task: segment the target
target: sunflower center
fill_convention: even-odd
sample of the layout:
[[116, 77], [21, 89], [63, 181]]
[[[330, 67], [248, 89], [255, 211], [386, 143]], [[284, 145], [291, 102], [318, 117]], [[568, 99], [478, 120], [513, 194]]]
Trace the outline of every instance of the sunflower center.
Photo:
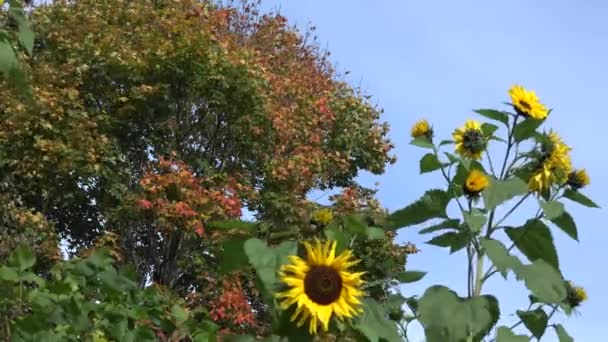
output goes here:
[[485, 146], [484, 147], [483, 135], [480, 130], [470, 129], [465, 132], [463, 136], [463, 144], [464, 148], [465, 148], [473, 153], [475, 153], [483, 151]]
[[327, 266], [313, 266], [307, 274], [304, 280], [304, 290], [308, 297], [315, 303], [323, 305], [327, 305], [337, 300], [340, 296], [342, 288], [342, 279], [337, 271], [331, 267]]
[[519, 105], [529, 111], [530, 110], [532, 109], [531, 105], [527, 102], [523, 100], [520, 100], [519, 103]]

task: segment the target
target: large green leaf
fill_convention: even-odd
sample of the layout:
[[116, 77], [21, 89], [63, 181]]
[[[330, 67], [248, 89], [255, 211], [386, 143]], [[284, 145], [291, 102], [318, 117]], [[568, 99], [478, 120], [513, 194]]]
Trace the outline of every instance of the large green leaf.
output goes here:
[[487, 218], [484, 213], [474, 207], [470, 213], [465, 212], [463, 216], [466, 223], [470, 230], [474, 233], [479, 232], [487, 220]]
[[428, 148], [433, 149], [434, 147], [434, 145], [431, 140], [426, 137], [418, 137], [414, 139], [409, 143], [412, 145], [424, 148]]
[[498, 126], [488, 123], [483, 123], [481, 126], [482, 131], [486, 137], [492, 137], [494, 132], [497, 130], [498, 130]]
[[555, 218], [551, 219], [552, 224], [553, 223], [561, 229], [574, 240], [578, 241], [578, 236], [577, 227], [572, 217], [568, 212], [564, 211], [561, 215]]
[[327, 239], [336, 241], [336, 253], [340, 253], [349, 247], [348, 246], [351, 236], [351, 235], [336, 226], [329, 226], [324, 229], [324, 233]]
[[563, 194], [563, 197], [567, 198], [573, 201], [588, 207], [595, 208], [600, 208], [599, 206], [586, 196], [579, 192], [570, 189], [566, 189]]
[[517, 310], [517, 314], [520, 318], [526, 327], [533, 335], [535, 337], [540, 340], [540, 339], [544, 334], [546, 330], [548, 323], [549, 318], [545, 311], [540, 308], [534, 310], [528, 311]]
[[347, 215], [343, 219], [344, 228], [348, 231], [360, 235], [367, 236], [367, 226], [362, 217], [357, 215]]
[[501, 204], [519, 195], [527, 194], [528, 190], [528, 185], [520, 179], [515, 176], [503, 181], [499, 181], [492, 177], [490, 177], [490, 184], [482, 193], [485, 209], [489, 211], [495, 208]]
[[222, 252], [220, 256], [219, 271], [222, 273], [228, 273], [240, 269], [249, 265], [249, 259], [244, 249], [244, 245], [248, 238], [240, 237], [236, 237], [222, 243]]
[[421, 174], [431, 172], [439, 169], [443, 166], [442, 164], [434, 153], [428, 153], [423, 156], [420, 161], [420, 172]]
[[395, 277], [395, 279], [402, 283], [410, 283], [415, 282], [423, 278], [427, 273], [428, 272], [418, 271], [405, 271], [398, 273]]
[[7, 78], [11, 75], [14, 70], [18, 69], [19, 63], [16, 56], [12, 46], [7, 40], [0, 38], [0, 72], [4, 73]]
[[540, 205], [543, 209], [544, 217], [548, 219], [549, 220], [551, 220], [558, 217], [564, 213], [564, 207], [563, 203], [556, 201], [549, 201], [547, 202], [541, 202]]
[[496, 268], [506, 280], [507, 274], [509, 269], [516, 270], [523, 265], [517, 257], [510, 255], [506, 247], [499, 241], [485, 238], [481, 238], [480, 242], [486, 253]]
[[383, 339], [388, 342], [400, 342], [403, 340], [397, 332], [397, 325], [388, 319], [388, 315], [385, 309], [378, 303], [374, 300], [366, 297], [363, 301], [363, 312], [355, 319], [355, 328], [371, 341], [379, 341]]
[[500, 313], [498, 302], [495, 297], [488, 295], [474, 297], [465, 299], [457, 296], [455, 292], [443, 286], [436, 285], [427, 289], [418, 303], [419, 320], [424, 328], [427, 342], [465, 341], [470, 334], [479, 340], [489, 332], [499, 319]]
[[530, 219], [521, 228], [505, 228], [506, 233], [518, 249], [532, 262], [539, 259], [544, 260], [551, 265], [557, 270], [559, 270], [559, 262], [557, 252], [554, 244], [552, 235], [549, 229], [542, 221], [535, 219]]
[[35, 264], [36, 260], [35, 256], [31, 249], [25, 246], [18, 246], [13, 252], [10, 258], [9, 263], [10, 265], [14, 265], [16, 267], [21, 271], [31, 268]]
[[426, 242], [428, 244], [437, 246], [442, 247], [450, 247], [450, 254], [454, 253], [465, 247], [471, 241], [471, 235], [467, 232], [462, 231], [458, 232], [448, 232], [438, 236]]
[[525, 265], [516, 270], [517, 279], [524, 280], [526, 286], [537, 299], [541, 302], [559, 304], [565, 299], [567, 294], [563, 278], [555, 268], [543, 260], [538, 259], [529, 265]]
[[574, 339], [569, 335], [565, 329], [561, 324], [556, 324], [558, 325], [554, 325], [555, 330], [559, 340], [559, 342], [574, 342]]
[[393, 230], [421, 223], [433, 218], [447, 218], [446, 209], [448, 203], [450, 199], [447, 193], [442, 190], [434, 189], [426, 192], [419, 200], [404, 208], [396, 211], [389, 215], [387, 227]]
[[478, 110], [474, 110], [474, 112], [483, 116], [487, 118], [499, 121], [506, 125], [508, 125], [509, 119], [509, 115], [506, 113], [501, 111], [490, 109], [476, 109]]
[[504, 326], [497, 329], [497, 333], [496, 342], [528, 342], [530, 338], [528, 336], [524, 335], [516, 335], [512, 330]]
[[523, 121], [517, 124], [514, 129], [513, 134], [514, 139], [516, 142], [520, 142], [530, 138], [534, 136], [537, 129], [545, 120], [537, 120], [528, 118]]
[[419, 231], [420, 234], [426, 234], [441, 230], [448, 229], [458, 229], [460, 225], [460, 220], [458, 219], [447, 219], [437, 224], [430, 226]]
[[13, 4], [12, 3], [8, 13], [10, 18], [17, 24], [18, 32], [18, 38], [21, 45], [27, 52], [30, 56], [32, 53], [34, 42], [34, 34], [30, 27], [29, 23], [22, 8]]
[[297, 251], [297, 246], [295, 242], [289, 241], [285, 241], [275, 248], [268, 247], [264, 242], [256, 238], [248, 239], [244, 244], [244, 250], [248, 257], [251, 264], [255, 269], [257, 275], [268, 294], [275, 292], [278, 286], [277, 272], [280, 266], [286, 262], [286, 257], [289, 255], [295, 255]]

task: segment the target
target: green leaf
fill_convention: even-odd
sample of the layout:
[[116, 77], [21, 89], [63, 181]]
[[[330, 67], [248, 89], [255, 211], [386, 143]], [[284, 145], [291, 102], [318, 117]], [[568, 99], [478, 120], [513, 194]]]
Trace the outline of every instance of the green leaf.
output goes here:
[[244, 249], [252, 266], [255, 268], [257, 275], [265, 289], [269, 295], [275, 291], [278, 285], [277, 272], [280, 265], [286, 262], [287, 255], [295, 255], [297, 250], [297, 246], [295, 242], [289, 241], [285, 241], [275, 248], [270, 248], [262, 241], [256, 238], [253, 238], [246, 241], [244, 245]]
[[457, 156], [453, 154], [448, 152], [444, 152], [449, 161], [449, 165], [459, 162], [460, 160]]
[[496, 268], [506, 280], [507, 274], [509, 269], [516, 270], [523, 265], [520, 260], [516, 257], [509, 254], [507, 248], [499, 241], [491, 239], [485, 238], [481, 238], [480, 242], [486, 253]]
[[238, 237], [226, 241], [222, 243], [222, 252], [220, 256], [219, 271], [223, 274], [229, 273], [243, 268], [249, 265], [248, 261], [249, 261], [248, 257], [244, 250], [244, 244], [247, 238], [242, 237]]
[[0, 280], [8, 281], [13, 282], [18, 281], [19, 277], [18, 271], [13, 268], [5, 266], [1, 266], [3, 267], [0, 267]]
[[513, 134], [514, 139], [517, 143], [528, 139], [534, 136], [538, 127], [545, 121], [543, 120], [537, 120], [528, 118], [523, 121], [517, 124], [514, 129]]
[[367, 230], [367, 235], [369, 240], [379, 240], [384, 239], [386, 235], [384, 230], [377, 227], [368, 227]]
[[546, 219], [551, 220], [560, 216], [564, 213], [564, 207], [563, 203], [556, 201], [549, 201], [547, 202], [541, 202], [540, 205], [542, 208]]
[[565, 329], [561, 324], [556, 324], [558, 325], [554, 325], [554, 328], [558, 337], [559, 341], [560, 342], [574, 342], [574, 339], [567, 333]]
[[557, 253], [550, 230], [542, 221], [535, 219], [530, 219], [521, 228], [506, 228], [505, 231], [511, 240], [520, 251], [532, 262], [541, 259], [547, 262], [557, 270], [559, 270], [559, 262]]
[[353, 215], [349, 215], [344, 217], [343, 216], [343, 220], [344, 228], [349, 231], [355, 234], [367, 236], [367, 226], [363, 220], [361, 216]]
[[402, 271], [404, 272], [399, 272], [395, 277], [395, 279], [402, 283], [410, 283], [418, 281], [424, 277], [427, 273], [428, 272], [418, 271]]
[[0, 71], [5, 74], [7, 78], [12, 74], [13, 70], [18, 69], [19, 63], [14, 50], [11, 44], [6, 40], [0, 38]]
[[188, 320], [189, 316], [189, 312], [179, 304], [174, 304], [171, 309], [172, 315], [176, 322], [178, 326], [181, 325]]
[[428, 148], [433, 149], [434, 147], [434, 145], [431, 140], [426, 137], [418, 137], [414, 139], [409, 143], [412, 145], [424, 148]]
[[442, 140], [439, 144], [439, 146], [447, 145], [452, 144], [454, 144], [454, 141], [452, 140]]
[[208, 222], [206, 226], [212, 229], [225, 230], [227, 231], [232, 230], [236, 230], [249, 233], [256, 233], [258, 226], [256, 223], [243, 221], [235, 219], [227, 219], [225, 220], [216, 220]]
[[551, 219], [551, 223], [552, 222], [561, 229], [574, 240], [578, 241], [578, 237], [577, 228], [575, 223], [571, 215], [564, 211], [560, 216], [555, 218]]
[[547, 327], [548, 321], [548, 316], [542, 308], [537, 308], [536, 310], [527, 311], [517, 310], [517, 314], [520, 318], [528, 330], [539, 340], [544, 334]]
[[498, 130], [498, 126], [488, 123], [483, 123], [481, 126], [482, 131], [486, 137], [492, 137], [494, 132], [497, 130]]
[[467, 299], [458, 297], [455, 292], [443, 286], [435, 285], [427, 289], [418, 303], [419, 322], [424, 326], [427, 342], [465, 341], [470, 333], [479, 340], [489, 332], [499, 319], [500, 313], [498, 302], [495, 297], [489, 295], [479, 296]]
[[36, 263], [36, 259], [31, 249], [27, 247], [23, 246], [18, 246], [14, 251], [9, 260], [9, 264], [16, 266], [21, 271], [31, 268]]
[[470, 213], [466, 213], [468, 212], [463, 213], [464, 219], [467, 225], [472, 232], [475, 233], [479, 232], [488, 219], [479, 209], [474, 208]]
[[331, 240], [335, 240], [337, 244], [336, 249], [336, 253], [340, 253], [348, 248], [349, 242], [351, 238], [350, 234], [342, 230], [336, 226], [329, 226], [324, 229], [324, 233], [327, 239]]
[[404, 208], [396, 211], [389, 215], [387, 227], [393, 230], [421, 223], [433, 218], [447, 218], [446, 209], [448, 203], [450, 199], [447, 193], [442, 190], [434, 189], [426, 192], [419, 200]]
[[490, 185], [483, 190], [482, 194], [484, 201], [485, 209], [489, 211], [495, 208], [499, 205], [519, 195], [527, 194], [528, 190], [528, 185], [520, 179], [515, 176], [504, 181], [499, 181], [492, 177], [490, 177]]
[[14, 20], [17, 25], [18, 29], [18, 35], [19, 41], [21, 45], [27, 52], [31, 57], [33, 48], [34, 40], [34, 34], [30, 27], [29, 23], [22, 8], [20, 6], [16, 6], [12, 5], [8, 13], [10, 17]]
[[532, 295], [542, 302], [549, 303], [559, 304], [565, 299], [567, 294], [563, 279], [560, 273], [552, 266], [543, 260], [538, 259], [529, 265], [524, 265], [518, 269], [516, 271], [517, 278], [521, 280], [523, 279], [527, 288], [531, 291]]
[[516, 335], [512, 330], [504, 326], [497, 329], [497, 333], [496, 342], [527, 342], [529, 341], [529, 337], [525, 335]]
[[440, 169], [442, 166], [441, 162], [438, 159], [435, 154], [431, 153], [428, 153], [421, 158], [420, 163], [420, 173], [422, 174], [434, 171]]
[[397, 332], [396, 325], [389, 320], [386, 312], [382, 306], [374, 300], [366, 297], [363, 301], [363, 312], [358, 317], [355, 322], [355, 328], [371, 341], [380, 341], [382, 338], [388, 342], [401, 342], [402, 339]]
[[599, 206], [590, 199], [581, 193], [570, 189], [566, 189], [563, 194], [563, 197], [570, 199], [570, 200], [591, 208], [600, 208]]
[[487, 118], [499, 121], [505, 124], [506, 125], [508, 125], [509, 119], [509, 115], [506, 113], [501, 111], [489, 109], [476, 109], [478, 110], [474, 110], [474, 112], [483, 116]]
[[441, 230], [448, 229], [458, 229], [460, 224], [460, 220], [458, 219], [447, 219], [439, 223], [423, 229], [418, 232], [421, 234], [425, 234], [430, 233]]
[[428, 244], [443, 247], [450, 247], [450, 254], [454, 253], [465, 247], [471, 240], [471, 236], [467, 233], [463, 231], [464, 232], [448, 232], [438, 236], [426, 242]]

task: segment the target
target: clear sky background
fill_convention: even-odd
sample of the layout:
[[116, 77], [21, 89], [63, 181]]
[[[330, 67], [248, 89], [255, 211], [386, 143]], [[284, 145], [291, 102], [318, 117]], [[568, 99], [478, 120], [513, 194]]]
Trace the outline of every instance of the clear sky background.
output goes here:
[[[341, 71], [351, 71], [347, 78], [352, 85], [361, 85], [385, 111], [383, 119], [391, 124], [391, 137], [395, 144], [398, 161], [381, 176], [360, 175], [361, 182], [369, 186], [380, 181], [378, 196], [384, 206], [393, 211], [411, 203], [428, 189], [443, 184], [439, 174], [418, 175], [418, 161], [424, 151], [408, 144], [410, 127], [419, 118], [426, 117], [433, 123], [438, 139], [449, 139], [453, 129], [469, 118], [484, 119], [471, 112], [475, 108], [502, 108], [501, 102], [509, 100], [507, 90], [514, 82], [536, 91], [542, 101], [554, 110], [545, 126], [553, 128], [572, 146], [574, 167], [586, 167], [591, 176], [592, 186], [582, 191], [604, 208], [608, 205], [607, 184], [608, 156], [605, 150], [608, 127], [606, 104], [608, 93], [608, 2], [600, 0], [572, 1], [555, 0], [527, 1], [521, 0], [499, 1], [448, 1], [274, 0], [263, 2], [264, 9], [279, 9], [291, 22], [303, 27], [312, 22], [322, 43], [332, 52], [332, 59]], [[562, 269], [566, 277], [585, 287], [591, 299], [580, 307], [580, 315], [556, 318], [578, 342], [606, 342], [605, 328], [608, 323], [608, 231], [606, 210], [591, 209], [571, 203], [565, 203], [578, 224], [580, 244], [557, 229], [553, 229]], [[448, 285], [462, 295], [466, 287], [464, 251], [450, 257], [447, 249], [423, 244], [430, 237], [417, 235], [418, 227], [400, 230], [399, 241], [413, 241], [423, 252], [409, 258], [408, 268], [430, 272], [421, 282], [401, 287], [404, 295], [422, 294], [427, 287], [436, 284]], [[484, 292], [496, 294], [501, 302], [502, 316], [500, 324], [510, 325], [518, 320], [511, 315], [517, 309], [526, 309], [528, 302], [526, 288], [511, 277], [506, 282], [498, 276], [487, 283]], [[522, 224], [536, 203], [528, 201], [529, 209], [513, 217], [512, 225]], [[423, 335], [420, 326], [412, 326], [409, 335], [411, 342], [423, 341]], [[550, 330], [542, 341], [558, 341]]]

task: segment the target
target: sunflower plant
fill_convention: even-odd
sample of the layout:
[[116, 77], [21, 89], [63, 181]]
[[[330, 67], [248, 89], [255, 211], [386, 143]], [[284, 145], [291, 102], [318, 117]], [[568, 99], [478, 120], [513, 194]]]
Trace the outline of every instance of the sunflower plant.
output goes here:
[[[422, 120], [413, 125], [411, 144], [429, 151], [420, 159], [420, 174], [438, 172], [445, 182], [444, 187], [429, 190], [414, 203], [390, 214], [385, 228], [391, 229], [427, 225], [418, 233], [435, 235], [427, 243], [432, 245], [449, 248], [451, 253], [466, 252], [465, 276], [466, 292], [460, 294], [443, 285], [430, 286], [420, 297], [413, 296], [406, 301], [412, 314], [408, 321], [418, 320], [424, 329], [427, 341], [525, 341], [544, 338], [548, 340], [573, 341], [563, 326], [552, 320], [559, 310], [569, 315], [588, 299], [585, 290], [565, 278], [553, 240], [554, 227], [578, 242], [578, 230], [573, 218], [566, 209], [563, 201], [567, 200], [592, 208], [599, 207], [581, 191], [591, 182], [585, 169], [574, 169], [571, 158], [572, 149], [555, 131], [545, 129], [543, 125], [551, 113], [534, 92], [516, 84], [508, 92], [510, 99], [507, 110], [479, 109], [474, 112], [491, 122], [470, 119], [453, 131], [452, 140], [435, 141], [428, 121]], [[499, 302], [484, 286], [496, 273], [506, 279], [511, 275], [518, 281], [524, 282], [529, 292], [529, 305], [516, 312], [519, 321], [511, 326], [499, 325], [501, 314]], [[526, 205], [537, 206], [536, 215], [518, 223], [514, 213]], [[448, 206], [454, 206], [458, 215], [448, 214]]]

